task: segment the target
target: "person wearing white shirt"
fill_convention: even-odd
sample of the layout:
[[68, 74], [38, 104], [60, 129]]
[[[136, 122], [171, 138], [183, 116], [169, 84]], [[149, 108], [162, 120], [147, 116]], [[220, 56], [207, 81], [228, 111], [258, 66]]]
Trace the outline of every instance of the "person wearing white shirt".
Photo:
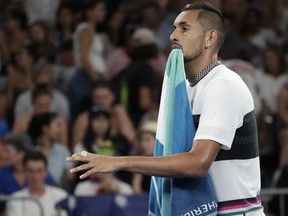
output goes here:
[[[27, 179], [28, 183], [28, 187], [14, 193], [12, 195], [11, 199], [8, 203], [6, 212], [7, 216], [38, 216], [42, 215], [40, 207], [41, 206], [43, 211], [43, 216], [54, 216], [59, 215], [63, 216], [68, 215], [63, 211], [58, 212], [56, 208], [56, 204], [68, 196], [67, 192], [63, 189], [52, 186], [45, 185], [44, 180], [47, 175], [47, 159], [43, 153], [36, 151], [26, 154], [23, 160], [24, 169]], [[37, 204], [37, 200], [41, 204]]]

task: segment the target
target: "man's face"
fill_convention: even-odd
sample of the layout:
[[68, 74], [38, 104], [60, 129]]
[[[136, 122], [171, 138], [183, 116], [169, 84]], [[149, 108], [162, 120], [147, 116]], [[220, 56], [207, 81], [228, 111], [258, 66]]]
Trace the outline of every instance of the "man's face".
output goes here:
[[114, 96], [112, 92], [107, 88], [96, 88], [98, 89], [94, 89], [92, 95], [92, 103], [96, 105], [100, 105], [106, 108], [106, 109], [110, 109], [110, 108], [112, 105], [114, 100]]
[[25, 171], [26, 177], [29, 182], [30, 186], [32, 184], [36, 186], [36, 185], [40, 185], [44, 184], [45, 179], [47, 175], [47, 169], [43, 161], [39, 160], [28, 160], [25, 166]]
[[24, 156], [24, 152], [22, 151], [18, 151], [11, 145], [6, 145], [5, 148], [4, 159], [6, 164], [10, 166], [14, 166], [22, 162], [23, 156]]
[[48, 95], [42, 95], [35, 99], [35, 101], [33, 103], [33, 109], [35, 114], [41, 114], [46, 113], [50, 111], [50, 107], [51, 107], [52, 100], [51, 96], [47, 94]]
[[170, 35], [170, 39], [173, 43], [172, 47], [175, 48], [181, 48], [183, 52], [184, 56], [184, 61], [185, 63], [190, 62], [200, 57], [202, 54], [205, 48], [205, 33], [203, 30], [202, 26], [196, 20], [199, 12], [194, 10], [190, 10], [192, 11], [185, 11], [179, 14], [175, 20], [174, 23], [174, 30], [172, 34]]

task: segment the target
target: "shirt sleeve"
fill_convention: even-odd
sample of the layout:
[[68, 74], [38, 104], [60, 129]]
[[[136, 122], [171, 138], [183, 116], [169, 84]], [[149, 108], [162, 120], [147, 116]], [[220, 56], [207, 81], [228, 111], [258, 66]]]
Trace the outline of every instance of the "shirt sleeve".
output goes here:
[[230, 149], [232, 144], [233, 139], [237, 128], [243, 124], [243, 119], [245, 108], [245, 95], [241, 87], [237, 85], [226, 79], [217, 79], [208, 84], [200, 96], [201, 106], [202, 108], [198, 127], [195, 136], [194, 140], [207, 139], [215, 141], [221, 144], [223, 149]]

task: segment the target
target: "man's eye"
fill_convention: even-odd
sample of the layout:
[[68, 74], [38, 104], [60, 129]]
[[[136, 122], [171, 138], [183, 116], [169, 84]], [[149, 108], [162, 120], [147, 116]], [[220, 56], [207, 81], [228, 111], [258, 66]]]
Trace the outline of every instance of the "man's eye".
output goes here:
[[188, 28], [186, 27], [182, 27], [183, 32], [184, 31], [188, 31]]

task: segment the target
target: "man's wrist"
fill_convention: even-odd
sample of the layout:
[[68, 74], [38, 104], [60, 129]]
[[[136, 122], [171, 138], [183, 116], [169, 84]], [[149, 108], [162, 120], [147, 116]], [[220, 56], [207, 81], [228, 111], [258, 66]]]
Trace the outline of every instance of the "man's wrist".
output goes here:
[[126, 160], [126, 157], [114, 157], [113, 160], [115, 161], [113, 161], [115, 168], [116, 171], [125, 170], [128, 168], [127, 164], [128, 164]]

